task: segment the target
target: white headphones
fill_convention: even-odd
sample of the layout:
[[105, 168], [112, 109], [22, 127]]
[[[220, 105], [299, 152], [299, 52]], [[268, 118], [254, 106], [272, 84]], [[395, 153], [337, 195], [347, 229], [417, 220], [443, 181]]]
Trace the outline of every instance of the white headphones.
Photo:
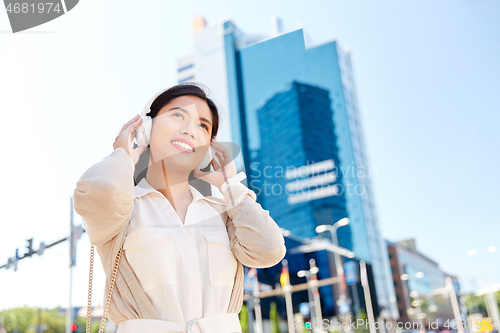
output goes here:
[[[148, 146], [150, 142], [150, 139], [152, 127], [152, 118], [146, 115], [152, 110], [150, 108], [155, 99], [159, 96], [169, 88], [163, 90], [151, 97], [141, 114], [142, 122], [135, 130], [135, 139], [138, 146]], [[210, 145], [204, 158], [198, 167], [200, 169], [207, 167], [210, 163], [214, 156], [216, 151]]]

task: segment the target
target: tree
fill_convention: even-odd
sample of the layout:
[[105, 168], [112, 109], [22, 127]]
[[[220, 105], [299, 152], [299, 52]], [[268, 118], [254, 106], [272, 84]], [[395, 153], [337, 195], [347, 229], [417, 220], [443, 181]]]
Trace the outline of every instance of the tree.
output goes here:
[[466, 295], [465, 296], [465, 304], [468, 312], [471, 313], [480, 313], [484, 316], [488, 315], [487, 314], [484, 298], [481, 296], [476, 296], [475, 294], [471, 293]]
[[[86, 326], [87, 318], [85, 317], [78, 317], [76, 320], [76, 322], [79, 328], [78, 332], [85, 332], [86, 330]], [[99, 320], [93, 320], [95, 321], [91, 322], [90, 329], [90, 333], [98, 333], [100, 326], [101, 322], [100, 318]], [[108, 320], [106, 324], [107, 326], [108, 322]]]
[[0, 314], [4, 319], [4, 325], [8, 332], [13, 332], [16, 330], [20, 333], [26, 333], [28, 330], [30, 325], [34, 325], [37, 318], [37, 309], [24, 306], [25, 307], [20, 307], [1, 311]]
[[277, 311], [276, 302], [272, 302], [270, 305], [270, 312], [269, 316], [271, 324], [271, 333], [280, 333], [279, 324], [279, 316]]
[[102, 322], [98, 321], [100, 322], [95, 322], [91, 324], [90, 331], [92, 333], [97, 333], [99, 332], [100, 324]]
[[59, 313], [57, 308], [53, 309], [41, 309], [34, 307], [23, 306], [21, 307], [4, 310], [0, 312], [0, 316], [4, 317], [4, 324], [8, 332], [29, 333], [35, 332], [29, 326], [48, 325], [48, 329], [44, 330], [44, 333], [65, 333], [65, 315]]
[[[465, 304], [468, 312], [471, 313], [481, 313], [484, 317], [488, 316], [486, 307], [485, 302], [485, 296], [477, 296], [473, 293], [471, 293], [464, 295], [465, 297]], [[494, 295], [498, 304], [499, 309], [500, 307], [500, 290], [496, 292], [495, 291]]]
[[[359, 308], [359, 313], [355, 315], [356, 323], [358, 319], [360, 319], [364, 322], [362, 323], [366, 323], [367, 317], [367, 316], [363, 308]], [[356, 325], [356, 332], [359, 333], [363, 333], [365, 330], [366, 325]]]
[[243, 304], [239, 316], [240, 322], [242, 329], [242, 333], [249, 333], [248, 311], [247, 305]]
[[66, 318], [64, 314], [60, 314], [57, 308], [48, 310], [48, 308], [42, 312], [41, 319], [41, 325], [46, 324], [50, 327], [43, 333], [65, 333], [65, 328]]

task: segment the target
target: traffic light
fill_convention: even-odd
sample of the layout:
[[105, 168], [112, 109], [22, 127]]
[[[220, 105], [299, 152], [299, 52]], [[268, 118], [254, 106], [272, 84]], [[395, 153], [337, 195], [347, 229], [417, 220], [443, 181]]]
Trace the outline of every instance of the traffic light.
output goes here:
[[28, 244], [26, 246], [27, 251], [24, 255], [28, 257], [30, 257], [37, 252], [33, 250], [33, 238], [31, 238], [26, 240]]
[[70, 328], [71, 330], [71, 332], [81, 332], [80, 327], [81, 326], [77, 323], [78, 313], [79, 307], [74, 306], [72, 310], [72, 323]]

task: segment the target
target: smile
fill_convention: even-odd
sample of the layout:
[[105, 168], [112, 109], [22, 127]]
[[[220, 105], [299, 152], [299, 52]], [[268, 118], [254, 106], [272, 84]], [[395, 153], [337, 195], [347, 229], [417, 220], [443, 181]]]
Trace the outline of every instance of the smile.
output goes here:
[[171, 141], [172, 144], [177, 148], [182, 151], [187, 152], [193, 153], [194, 152], [192, 147], [187, 144], [184, 143], [179, 141]]

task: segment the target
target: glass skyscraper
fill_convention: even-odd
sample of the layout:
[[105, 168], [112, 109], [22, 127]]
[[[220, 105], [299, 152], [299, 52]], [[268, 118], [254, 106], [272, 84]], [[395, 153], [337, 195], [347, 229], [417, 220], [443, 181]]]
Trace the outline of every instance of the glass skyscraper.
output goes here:
[[[259, 201], [281, 227], [298, 236], [308, 238], [316, 237], [315, 228], [318, 224], [333, 224], [343, 217], [349, 217], [349, 225], [338, 228], [338, 245], [354, 252], [356, 261], [363, 260], [370, 266], [373, 301], [377, 306], [378, 317], [390, 320], [398, 319], [398, 313], [386, 246], [379, 229], [371, 192], [370, 173], [377, 171], [369, 167], [366, 159], [353, 79], [350, 54], [336, 40], [306, 49], [302, 29], [271, 37], [245, 35], [229, 20], [211, 27], [201, 27], [194, 35], [194, 50], [192, 54], [178, 61], [178, 82], [189, 81], [199, 82], [210, 88], [211, 95], [222, 110], [222, 120], [219, 141], [229, 141], [241, 146], [242, 158], [236, 159], [238, 169], [247, 171], [247, 185], [259, 194]], [[329, 277], [332, 270], [331, 261], [318, 252], [317, 265]], [[270, 193], [272, 185], [283, 191], [279, 194]], [[319, 169], [325, 171], [311, 176], [307, 171]], [[272, 170], [270, 178], [263, 173], [265, 166]], [[300, 167], [307, 172], [305, 176], [298, 173]], [[266, 190], [263, 186], [264, 180], [271, 184]], [[277, 166], [284, 167], [284, 172], [280, 174]], [[335, 178], [331, 174], [334, 169], [336, 173]]]

